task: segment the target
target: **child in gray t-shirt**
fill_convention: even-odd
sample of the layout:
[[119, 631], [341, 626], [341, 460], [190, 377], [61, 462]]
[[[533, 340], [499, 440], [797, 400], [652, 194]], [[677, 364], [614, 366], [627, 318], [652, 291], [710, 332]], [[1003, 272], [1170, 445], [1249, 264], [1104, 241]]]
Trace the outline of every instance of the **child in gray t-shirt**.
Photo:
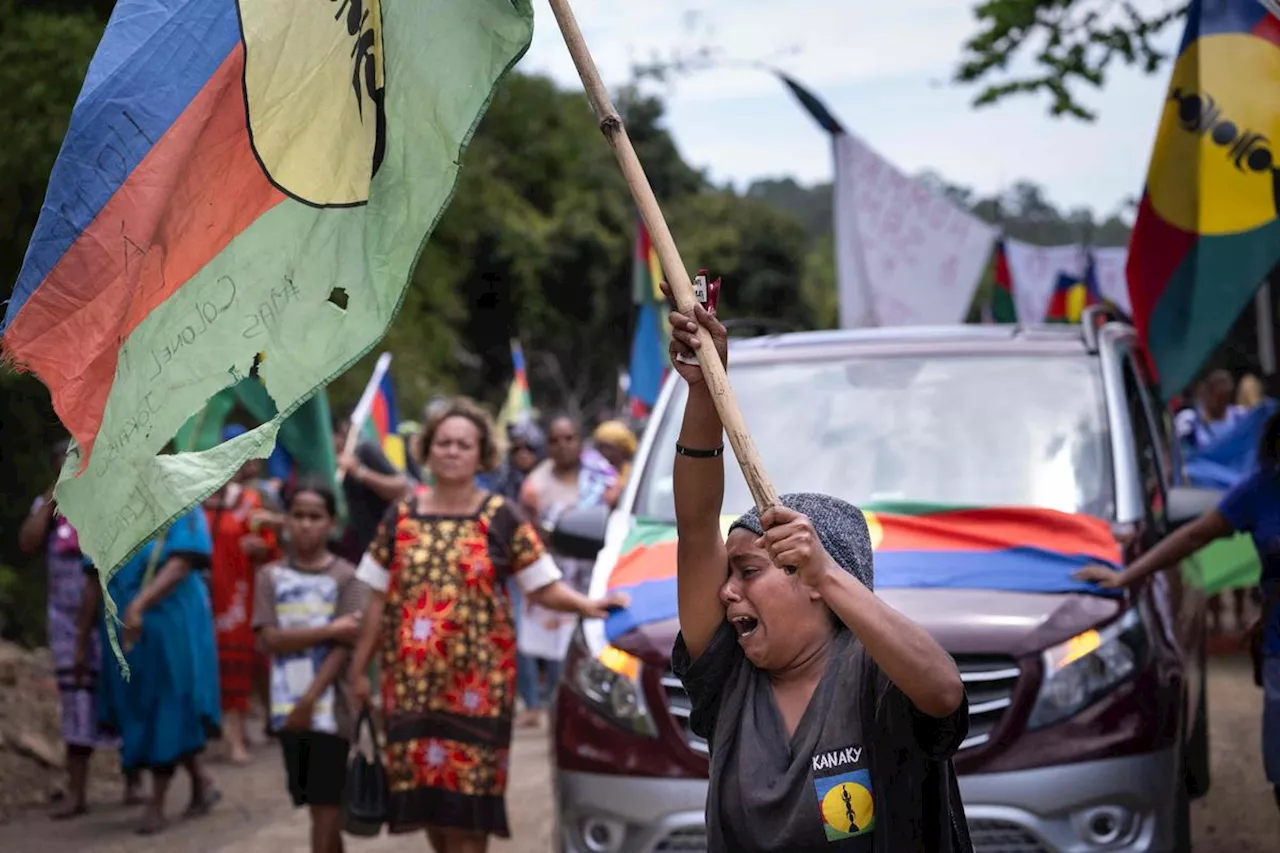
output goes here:
[[342, 804], [353, 717], [345, 691], [346, 675], [352, 645], [358, 636], [365, 595], [351, 563], [329, 552], [328, 543], [337, 519], [335, 495], [327, 484], [303, 482], [289, 494], [286, 509], [291, 554], [288, 559], [262, 567], [257, 578], [253, 624], [263, 647], [272, 655], [270, 716], [283, 750], [290, 792], [295, 806], [309, 805], [313, 824], [313, 853], [337, 853], [341, 850]]

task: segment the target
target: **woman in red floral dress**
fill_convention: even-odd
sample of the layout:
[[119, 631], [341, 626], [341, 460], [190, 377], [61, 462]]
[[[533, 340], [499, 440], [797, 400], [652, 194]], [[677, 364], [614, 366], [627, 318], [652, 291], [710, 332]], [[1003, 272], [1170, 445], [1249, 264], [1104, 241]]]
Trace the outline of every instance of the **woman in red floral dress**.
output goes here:
[[371, 691], [367, 670], [375, 650], [381, 648], [380, 671], [390, 797], [390, 831], [397, 833], [425, 829], [436, 853], [484, 853], [490, 835], [510, 837], [504, 798], [514, 712], [516, 635], [506, 580], [513, 576], [525, 594], [546, 608], [602, 619], [612, 607], [627, 606], [625, 596], [592, 601], [560, 582], [560, 572], [519, 510], [503, 497], [483, 491], [476, 483], [477, 474], [495, 467], [497, 455], [491, 420], [475, 403], [462, 397], [437, 411], [423, 429], [423, 445], [435, 487], [420, 489], [390, 509], [356, 575], [372, 589], [354, 659], [351, 696], [359, 703], [368, 703]]

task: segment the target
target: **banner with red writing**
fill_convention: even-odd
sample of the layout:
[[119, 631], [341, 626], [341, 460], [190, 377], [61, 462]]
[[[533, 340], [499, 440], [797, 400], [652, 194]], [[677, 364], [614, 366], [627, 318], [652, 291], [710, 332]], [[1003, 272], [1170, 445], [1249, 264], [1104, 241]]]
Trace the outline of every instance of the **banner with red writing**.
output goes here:
[[998, 231], [922, 183], [912, 180], [855, 136], [846, 134], [834, 137], [836, 172], [835, 191], [836, 243], [841, 324], [842, 328], [963, 323], [991, 254]]

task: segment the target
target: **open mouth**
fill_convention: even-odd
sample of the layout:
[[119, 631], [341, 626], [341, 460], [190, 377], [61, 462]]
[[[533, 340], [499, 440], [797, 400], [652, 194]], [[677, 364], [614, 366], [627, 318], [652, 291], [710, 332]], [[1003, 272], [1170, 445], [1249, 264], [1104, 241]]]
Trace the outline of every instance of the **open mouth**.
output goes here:
[[734, 617], [731, 622], [740, 639], [745, 639], [754, 633], [760, 623], [756, 618], [744, 615]]

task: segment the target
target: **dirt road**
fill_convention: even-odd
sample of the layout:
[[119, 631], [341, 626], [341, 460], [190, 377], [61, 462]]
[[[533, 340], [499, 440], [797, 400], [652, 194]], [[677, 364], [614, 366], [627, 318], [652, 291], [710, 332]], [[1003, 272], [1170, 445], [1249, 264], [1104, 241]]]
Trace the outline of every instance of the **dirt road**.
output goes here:
[[[287, 803], [280, 761], [274, 747], [261, 747], [249, 768], [213, 767], [226, 798], [212, 816], [190, 823], [178, 824], [161, 836], [141, 839], [132, 833], [137, 811], [104, 805], [75, 823], [54, 824], [35, 812], [0, 828], [0, 851], [15, 853], [308, 853], [306, 813], [293, 810]], [[1214, 787], [1208, 796], [1194, 805], [1193, 825], [1196, 853], [1273, 853], [1280, 848], [1280, 819], [1262, 775], [1259, 736], [1261, 693], [1253, 684], [1247, 660], [1241, 657], [1217, 657], [1211, 661], [1210, 708]], [[509, 805], [515, 840], [491, 844], [492, 853], [549, 853], [551, 849], [551, 796], [546, 735], [540, 732], [522, 732], [515, 743]], [[382, 837], [372, 840], [348, 839], [347, 853], [411, 853], [429, 850], [421, 836]]]
[[[35, 812], [0, 828], [0, 851], [7, 853], [309, 853], [309, 826], [305, 810], [294, 810], [288, 802], [281, 759], [274, 745], [257, 747], [253, 764], [245, 768], [211, 763], [210, 768], [224, 797], [212, 814], [196, 821], [174, 823], [164, 834], [144, 838], [133, 834], [139, 811], [112, 804], [100, 806], [74, 822], [56, 823]], [[520, 853], [551, 850], [551, 829], [548, 740], [544, 731], [521, 731], [514, 744], [508, 801], [514, 841], [491, 843], [490, 853]], [[370, 840], [347, 838], [346, 853], [429, 853], [425, 836], [383, 836]], [[186, 778], [178, 773], [169, 811], [177, 813], [185, 803]]]

